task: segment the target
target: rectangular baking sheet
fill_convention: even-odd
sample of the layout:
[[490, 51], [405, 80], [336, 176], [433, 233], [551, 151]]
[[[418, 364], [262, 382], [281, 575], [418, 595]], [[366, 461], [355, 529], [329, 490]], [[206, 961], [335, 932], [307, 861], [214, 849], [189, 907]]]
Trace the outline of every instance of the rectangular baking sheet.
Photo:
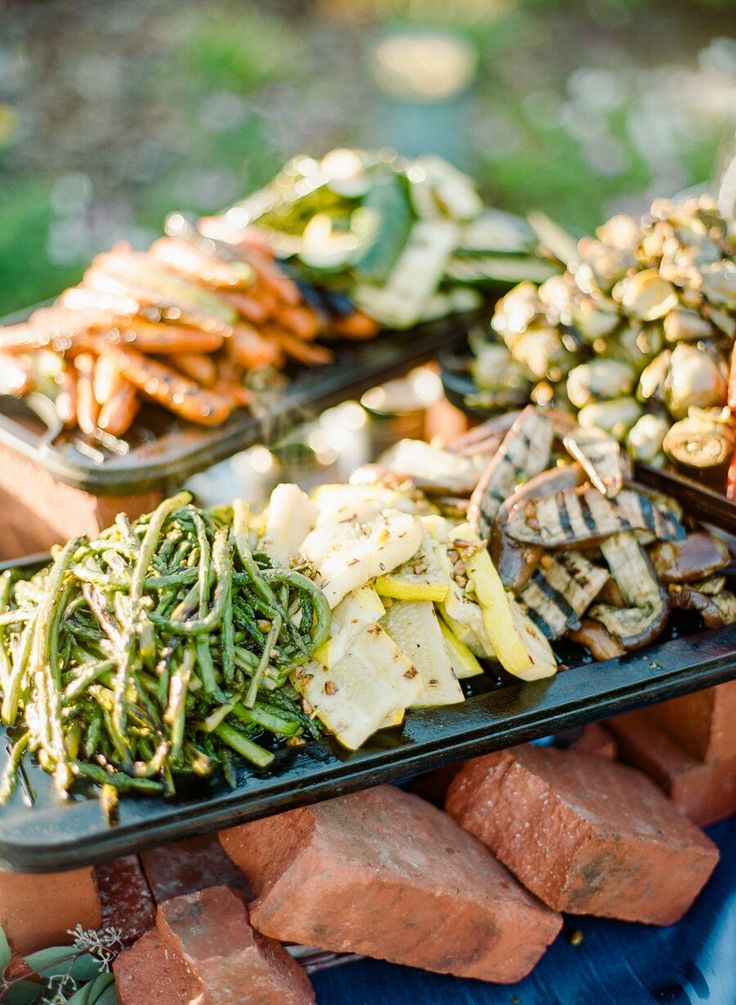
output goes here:
[[[302, 747], [280, 749], [271, 767], [264, 771], [241, 765], [234, 790], [217, 777], [200, 783], [174, 801], [135, 797], [121, 799], [119, 824], [109, 827], [95, 798], [77, 795], [62, 803], [52, 792], [49, 776], [34, 764], [29, 764], [9, 804], [0, 809], [0, 867], [9, 870], [35, 872], [62, 870], [130, 853], [381, 783], [390, 782], [458, 760], [558, 732], [736, 677], [736, 626], [686, 635], [687, 623], [679, 622], [671, 638], [646, 650], [603, 663], [581, 662], [581, 650], [566, 654], [569, 668], [546, 681], [524, 683], [484, 676], [465, 683], [486, 691], [471, 696], [463, 705], [408, 712], [403, 727], [380, 732], [358, 752], [348, 753], [332, 740], [310, 742]], [[0, 748], [7, 757], [7, 737], [0, 733]]]

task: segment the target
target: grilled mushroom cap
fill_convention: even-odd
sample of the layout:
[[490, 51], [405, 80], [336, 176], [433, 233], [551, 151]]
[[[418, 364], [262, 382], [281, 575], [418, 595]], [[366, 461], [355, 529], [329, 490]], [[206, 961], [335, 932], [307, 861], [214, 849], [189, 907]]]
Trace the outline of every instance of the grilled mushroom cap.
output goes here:
[[728, 590], [722, 590], [719, 594], [709, 595], [700, 592], [688, 586], [672, 585], [669, 592], [669, 600], [671, 607], [679, 609], [686, 609], [695, 611], [702, 615], [704, 624], [708, 628], [721, 627], [736, 621], [736, 596]]
[[597, 661], [604, 661], [622, 656], [626, 651], [622, 643], [612, 636], [602, 624], [590, 619], [586, 619], [582, 621], [579, 629], [567, 632], [567, 637], [573, 641], [586, 647]]
[[729, 552], [727, 546], [721, 541], [705, 532], [694, 532], [681, 541], [667, 541], [659, 542], [650, 549], [649, 554], [660, 580], [665, 584], [694, 582], [707, 578], [727, 565], [729, 561]]

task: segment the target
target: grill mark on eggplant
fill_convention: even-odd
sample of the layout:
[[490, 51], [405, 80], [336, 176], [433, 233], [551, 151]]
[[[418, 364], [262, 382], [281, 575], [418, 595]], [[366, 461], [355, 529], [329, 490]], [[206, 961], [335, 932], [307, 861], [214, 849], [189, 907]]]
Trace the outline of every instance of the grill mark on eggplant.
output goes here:
[[552, 640], [559, 637], [557, 631], [550, 625], [536, 608], [527, 604], [526, 607], [528, 616], [534, 623], [537, 627], [548, 639]]
[[564, 595], [548, 580], [544, 574], [537, 570], [534, 575], [533, 579], [540, 589], [561, 611], [567, 621], [572, 620], [577, 620], [577, 614]]
[[570, 521], [572, 533], [577, 536], [584, 535], [586, 524], [582, 510], [581, 497], [571, 493], [566, 499], [566, 506]]
[[655, 532], [655, 520], [653, 508], [651, 500], [647, 496], [639, 495], [640, 507], [646, 529], [647, 529], [653, 533]]
[[596, 522], [585, 495], [581, 494], [579, 497], [580, 503], [580, 507], [586, 527], [593, 533], [596, 531]]
[[566, 536], [574, 536], [574, 533], [569, 513], [565, 496], [561, 496], [559, 507], [559, 518], [561, 529]]

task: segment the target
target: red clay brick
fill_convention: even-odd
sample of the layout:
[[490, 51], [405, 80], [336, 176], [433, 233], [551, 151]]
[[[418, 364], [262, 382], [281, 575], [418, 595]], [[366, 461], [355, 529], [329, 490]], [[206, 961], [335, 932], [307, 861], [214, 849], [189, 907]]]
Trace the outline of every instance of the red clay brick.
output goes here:
[[224, 831], [219, 835], [227, 852], [248, 876], [259, 898], [251, 906], [252, 925], [270, 936], [328, 950], [355, 952], [440, 972], [492, 981], [513, 982], [528, 974], [561, 927], [561, 919], [526, 892], [476, 840], [456, 826], [446, 814], [417, 797], [386, 785]]
[[206, 994], [204, 1000], [215, 1005], [246, 1005], [251, 1002], [258, 1005], [312, 1005], [315, 1001], [313, 989], [304, 969], [276, 942], [253, 931], [249, 922], [247, 909], [241, 897], [227, 887], [220, 886], [172, 899], [158, 908], [157, 928], [163, 943], [173, 954], [182, 958], [191, 972], [195, 974]]
[[646, 709], [617, 717], [609, 721], [609, 726], [617, 736], [621, 759], [645, 772], [689, 818], [701, 826], [707, 826], [736, 813], [736, 757], [708, 762], [696, 760], [653, 723]]
[[736, 756], [736, 681], [731, 681], [716, 687], [696, 692], [649, 707], [646, 711], [651, 720], [697, 760], [704, 761], [721, 760]]
[[123, 943], [130, 944], [154, 926], [156, 913], [155, 903], [137, 855], [132, 855], [110, 861], [95, 867], [101, 904], [103, 925], [113, 925], [121, 931]]
[[599, 723], [592, 723], [585, 726], [580, 736], [571, 744], [569, 749], [579, 753], [603, 757], [609, 760], [615, 760], [617, 756], [617, 747], [615, 738], [607, 727]]
[[98, 531], [112, 523], [117, 513], [125, 512], [132, 518], [152, 509], [162, 500], [162, 493], [157, 491], [125, 496], [99, 496], [70, 486], [58, 480], [42, 466], [0, 443], [0, 511], [4, 515], [0, 527], [0, 559], [7, 559], [48, 550], [53, 544], [81, 534], [96, 535]]
[[146, 934], [130, 949], [118, 957], [114, 969], [121, 1005], [315, 1005], [314, 993], [305, 971], [279, 944], [252, 930], [244, 900], [228, 887], [221, 886], [174, 898], [158, 907], [156, 929]]
[[205, 999], [196, 997], [202, 993], [201, 985], [189, 970], [182, 958], [171, 952], [163, 943], [157, 931], [153, 930], [144, 935], [130, 948], [118, 956], [113, 966], [117, 990], [121, 1005], [192, 1005], [196, 1002], [200, 1005], [206, 1005]]
[[682, 816], [650, 780], [631, 768], [601, 758], [548, 747], [523, 746], [482, 757], [467, 763], [451, 784], [446, 804], [449, 813], [464, 827], [486, 844], [530, 890], [554, 909], [656, 924], [669, 924], [682, 917], [719, 861], [717, 847], [691, 822]]
[[14, 951], [22, 955], [50, 945], [69, 943], [71, 939], [67, 932], [79, 922], [85, 929], [98, 929], [102, 920], [100, 902], [94, 870], [89, 867], [60, 873], [30, 874], [0, 872], [0, 925], [4, 930]]
[[248, 900], [251, 894], [246, 877], [237, 869], [224, 851], [216, 835], [207, 835], [178, 842], [141, 853], [141, 862], [156, 903], [161, 903], [172, 898], [194, 892], [212, 886], [226, 885], [243, 893]]

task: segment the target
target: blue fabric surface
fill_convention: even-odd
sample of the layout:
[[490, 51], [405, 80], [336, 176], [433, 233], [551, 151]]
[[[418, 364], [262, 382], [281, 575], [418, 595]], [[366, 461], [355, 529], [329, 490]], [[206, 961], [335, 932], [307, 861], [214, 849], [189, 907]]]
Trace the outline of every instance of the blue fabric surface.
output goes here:
[[[707, 831], [720, 847], [722, 859], [709, 883], [682, 922], [667, 929], [584, 917], [566, 918], [564, 930], [529, 977], [514, 985], [501, 986], [441, 976], [376, 961], [364, 960], [313, 975], [319, 1005], [623, 1005], [650, 1005], [656, 1003], [727, 1005], [736, 1004], [736, 855], [733, 850], [736, 839], [736, 818], [712, 827]], [[583, 933], [583, 942], [574, 947], [568, 939], [575, 929]]]

